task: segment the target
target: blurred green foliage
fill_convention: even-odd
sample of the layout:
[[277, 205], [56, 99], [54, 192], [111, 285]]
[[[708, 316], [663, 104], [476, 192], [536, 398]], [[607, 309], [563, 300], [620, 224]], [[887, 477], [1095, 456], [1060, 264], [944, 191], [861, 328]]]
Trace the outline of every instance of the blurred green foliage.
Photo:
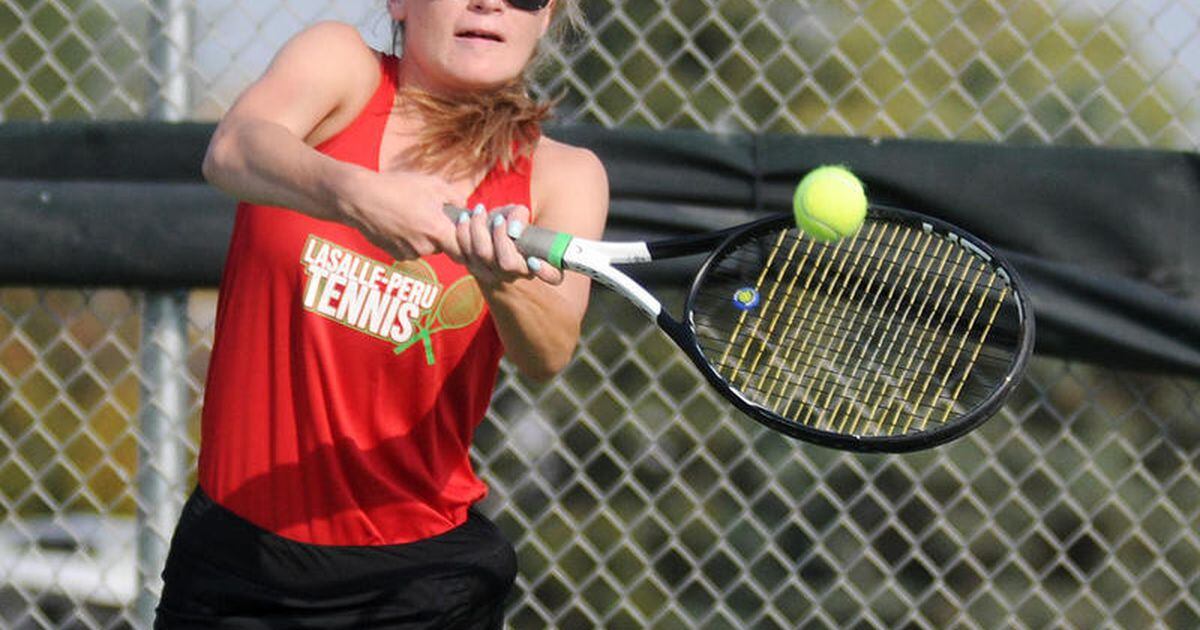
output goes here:
[[715, 131], [743, 131], [1093, 145], [1154, 145], [1194, 149], [1179, 119], [1192, 108], [1189, 95], [1175, 92], [1139, 56], [1139, 43], [1131, 28], [1117, 20], [1063, 11], [1056, 3], [1016, 0], [933, 2], [905, 0], [874, 2], [776, 2], [726, 1], [713, 8], [702, 2], [618, 2], [614, 0], [588, 0], [583, 4], [596, 31], [543, 75], [546, 93], [566, 93], [562, 110], [578, 120], [606, 125], [693, 128]]

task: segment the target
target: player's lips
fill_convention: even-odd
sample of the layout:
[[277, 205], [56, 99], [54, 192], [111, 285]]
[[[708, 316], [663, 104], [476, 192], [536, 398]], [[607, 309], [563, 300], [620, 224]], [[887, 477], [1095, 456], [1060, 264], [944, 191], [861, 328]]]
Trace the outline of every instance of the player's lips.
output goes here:
[[480, 28], [465, 28], [455, 32], [456, 39], [470, 41], [490, 42], [501, 43], [505, 41], [503, 36], [493, 31]]

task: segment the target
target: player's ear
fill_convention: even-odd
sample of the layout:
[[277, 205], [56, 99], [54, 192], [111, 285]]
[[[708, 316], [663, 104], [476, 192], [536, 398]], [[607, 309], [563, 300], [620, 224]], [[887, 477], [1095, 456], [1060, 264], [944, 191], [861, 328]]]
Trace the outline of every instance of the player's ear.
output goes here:
[[388, 11], [390, 16], [393, 21], [404, 21], [406, 17], [406, 11], [405, 0], [388, 0], [387, 5]]
[[539, 37], [544, 36], [548, 30], [553, 18], [558, 0], [551, 0], [547, 6], [541, 13], [541, 21]]

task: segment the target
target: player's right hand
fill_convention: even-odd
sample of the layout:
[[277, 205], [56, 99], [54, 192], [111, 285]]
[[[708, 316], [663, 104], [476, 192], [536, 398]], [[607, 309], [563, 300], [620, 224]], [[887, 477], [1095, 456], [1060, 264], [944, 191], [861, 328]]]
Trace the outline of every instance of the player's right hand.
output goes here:
[[454, 225], [442, 212], [445, 203], [463, 204], [465, 200], [440, 177], [415, 173], [380, 173], [364, 171], [353, 176], [355, 180], [346, 184], [340, 215], [342, 222], [358, 230], [373, 244], [387, 252], [397, 260], [409, 260], [436, 253], [445, 253], [459, 263], [462, 259]]

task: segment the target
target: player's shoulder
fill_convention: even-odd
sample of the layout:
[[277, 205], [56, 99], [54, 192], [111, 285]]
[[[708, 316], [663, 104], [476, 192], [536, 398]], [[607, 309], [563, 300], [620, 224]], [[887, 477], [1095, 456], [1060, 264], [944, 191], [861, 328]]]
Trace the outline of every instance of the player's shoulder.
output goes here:
[[358, 29], [346, 23], [334, 21], [320, 21], [302, 30], [290, 39], [278, 56], [276, 62], [300, 65], [311, 72], [327, 72], [345, 78], [361, 75], [369, 76], [377, 73], [379, 55], [366, 43]]
[[534, 153], [535, 169], [558, 177], [583, 178], [606, 178], [604, 167], [597, 155], [589, 149], [565, 143], [543, 135], [539, 140]]
[[602, 231], [609, 199], [609, 184], [605, 168], [596, 154], [587, 148], [575, 146], [543, 136], [540, 140], [534, 154], [534, 170], [531, 188], [533, 204], [540, 223], [589, 238], [598, 238]]
[[333, 53], [348, 53], [369, 52], [370, 49], [356, 27], [346, 23], [330, 20], [323, 20], [312, 24], [303, 29], [292, 38], [293, 42], [301, 43], [306, 46], [333, 46]]

